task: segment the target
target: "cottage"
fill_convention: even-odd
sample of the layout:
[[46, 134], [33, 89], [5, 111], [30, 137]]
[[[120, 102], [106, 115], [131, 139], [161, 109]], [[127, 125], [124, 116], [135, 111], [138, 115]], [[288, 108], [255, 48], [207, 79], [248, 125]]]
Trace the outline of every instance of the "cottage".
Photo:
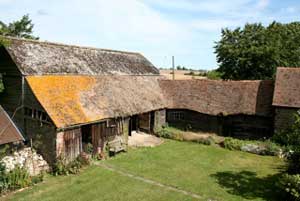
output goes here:
[[74, 46], [52, 43], [10, 38], [10, 44], [6, 47], [0, 47], [0, 74], [2, 74], [5, 89], [0, 98], [0, 102], [9, 115], [15, 114], [13, 120], [24, 135], [27, 141], [32, 141], [33, 145], [51, 165], [59, 155], [72, 160], [91, 143], [96, 154], [105, 151], [107, 144], [114, 145], [121, 149], [126, 149], [128, 135], [134, 130], [142, 129], [147, 132], [151, 132], [158, 126], [164, 124], [164, 110], [165, 105], [162, 93], [158, 83], [160, 78], [159, 72], [148, 60], [138, 53], [134, 53], [100, 49]]
[[292, 125], [295, 120], [294, 114], [300, 111], [300, 68], [288, 68], [282, 67], [277, 69], [274, 96], [273, 103], [275, 110], [275, 131], [279, 131], [288, 128]]

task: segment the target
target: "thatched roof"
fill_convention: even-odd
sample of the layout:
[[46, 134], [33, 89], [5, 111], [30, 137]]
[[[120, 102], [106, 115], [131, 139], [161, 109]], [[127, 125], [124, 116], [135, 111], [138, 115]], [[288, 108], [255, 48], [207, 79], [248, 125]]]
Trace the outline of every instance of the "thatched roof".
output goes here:
[[103, 119], [128, 116], [164, 108], [166, 105], [161, 89], [157, 80], [160, 79], [160, 76], [71, 76], [27, 76], [26, 79], [30, 87], [38, 100], [44, 108], [52, 120], [58, 128], [63, 128], [74, 125], [98, 121]]
[[278, 67], [277, 70], [276, 78], [274, 95], [273, 104], [275, 106], [291, 107], [300, 108], [300, 68], [294, 68]]
[[168, 97], [168, 108], [181, 109], [190, 109], [201, 113], [213, 115], [222, 115], [245, 114], [252, 115], [271, 116], [272, 112], [273, 83], [272, 81], [224, 81], [202, 80], [161, 80], [160, 84], [164, 92], [166, 97]]
[[12, 38], [8, 38], [11, 42], [6, 48], [12, 58], [23, 75], [57, 75], [61, 74], [90, 75], [148, 75], [159, 74], [159, 72], [145, 57], [138, 53], [127, 52], [110, 50], [76, 46], [54, 43]]
[[20, 141], [24, 141], [24, 139], [22, 135], [11, 119], [2, 107], [0, 105], [0, 145], [8, 143], [16, 142]]

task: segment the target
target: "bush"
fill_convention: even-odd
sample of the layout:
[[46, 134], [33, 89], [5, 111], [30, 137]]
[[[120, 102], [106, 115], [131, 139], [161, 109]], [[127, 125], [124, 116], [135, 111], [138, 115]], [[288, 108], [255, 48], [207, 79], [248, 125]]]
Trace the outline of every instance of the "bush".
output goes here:
[[74, 160], [70, 162], [68, 162], [64, 159], [66, 158], [59, 157], [53, 167], [53, 173], [55, 176], [62, 175], [76, 174], [80, 172], [80, 169], [84, 166], [89, 165], [90, 163], [89, 159], [85, 158], [81, 155]]
[[290, 147], [295, 147], [300, 146], [300, 115], [296, 113], [295, 116], [295, 121], [293, 125], [289, 128], [285, 130], [278, 132], [276, 132], [274, 136], [273, 135], [272, 140], [282, 145]]
[[194, 140], [192, 141], [195, 142], [196, 142], [200, 144], [209, 145], [214, 145], [215, 144], [215, 140], [211, 137], [207, 137], [209, 138], [202, 138]]
[[157, 136], [165, 138], [170, 139], [181, 141], [183, 141], [184, 140], [182, 131], [178, 130], [180, 129], [169, 127], [165, 127], [161, 129], [156, 133]]
[[294, 175], [290, 175], [287, 174], [283, 175], [279, 183], [279, 188], [280, 188], [287, 193], [287, 199], [290, 200], [296, 201], [300, 201], [300, 175], [298, 174]]
[[221, 73], [216, 70], [210, 70], [212, 71], [208, 71], [207, 74], [207, 78], [213, 80], [220, 80], [222, 76], [222, 73]]
[[167, 128], [163, 128], [159, 130], [156, 134], [157, 135], [160, 137], [169, 139], [173, 139], [173, 133], [166, 129]]
[[241, 149], [244, 144], [245, 143], [241, 140], [236, 139], [229, 137], [227, 138], [225, 138], [224, 143], [224, 148], [231, 150], [241, 150]]
[[15, 190], [17, 189], [26, 187], [31, 185], [32, 184], [32, 180], [28, 173], [26, 169], [19, 167], [17, 167], [12, 170], [8, 172], [5, 171], [5, 167], [2, 163], [0, 166], [0, 188], [1, 194], [2, 194], [11, 190]]
[[263, 141], [255, 141], [243, 140], [235, 139], [230, 137], [226, 137], [223, 143], [224, 147], [225, 148], [231, 150], [237, 150], [244, 151], [261, 155], [267, 155], [278, 156], [281, 152], [281, 147], [275, 143], [269, 140]]
[[265, 141], [261, 143], [262, 145], [263, 147], [264, 145], [265, 151], [264, 155], [279, 156], [282, 151], [281, 145], [280, 147], [278, 144], [277, 144], [269, 140]]
[[288, 162], [287, 172], [290, 174], [300, 174], [300, 150], [298, 149], [294, 150], [287, 158]]

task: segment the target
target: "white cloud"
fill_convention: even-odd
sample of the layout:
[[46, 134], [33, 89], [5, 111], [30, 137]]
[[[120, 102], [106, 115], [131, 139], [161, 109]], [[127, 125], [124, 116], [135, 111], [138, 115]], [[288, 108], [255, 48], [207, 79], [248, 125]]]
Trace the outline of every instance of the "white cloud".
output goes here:
[[270, 1], [271, 0], [259, 0], [257, 4], [257, 8], [260, 10], [264, 9], [269, 5]]

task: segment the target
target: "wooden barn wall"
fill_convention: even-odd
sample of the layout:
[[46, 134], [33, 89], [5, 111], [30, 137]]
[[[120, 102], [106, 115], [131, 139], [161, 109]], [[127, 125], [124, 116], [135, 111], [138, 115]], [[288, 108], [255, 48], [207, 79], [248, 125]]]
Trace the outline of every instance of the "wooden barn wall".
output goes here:
[[69, 162], [75, 159], [81, 153], [82, 149], [82, 137], [81, 128], [77, 128], [75, 129], [69, 130], [57, 133], [56, 144], [56, 157], [61, 157], [65, 159]]
[[[10, 117], [14, 114], [13, 120], [25, 138], [28, 144], [32, 143], [33, 147], [50, 163], [51, 163], [56, 159], [55, 146], [56, 132], [55, 127], [52, 122], [44, 123], [36, 119], [24, 116], [25, 107], [29, 107], [40, 111], [44, 111], [42, 107], [36, 99], [28, 85], [15, 64], [11, 59], [9, 55], [3, 47], [0, 48], [0, 73], [3, 78], [3, 83], [5, 88], [4, 92], [0, 94], [0, 103], [7, 112]], [[24, 93], [24, 100], [22, 101], [22, 90]], [[22, 80], [23, 78], [24, 88], [22, 88]], [[21, 107], [23, 102], [23, 107]]]
[[224, 119], [222, 129], [222, 135], [228, 136], [239, 137], [237, 138], [256, 139], [267, 138], [272, 136], [274, 132], [273, 118], [271, 117], [263, 117], [251, 115], [230, 115], [232, 116], [223, 117]]
[[[3, 83], [5, 87], [4, 93], [0, 93], [0, 103], [4, 109], [5, 109], [9, 116], [11, 116], [14, 112], [21, 104], [22, 81], [22, 77], [20, 72], [17, 67], [12, 60], [7, 52], [4, 47], [0, 47], [0, 74], [2, 75], [3, 79]], [[22, 110], [18, 110], [15, 114], [14, 118], [13, 120], [20, 130], [23, 133]]]
[[208, 115], [189, 110], [176, 109], [172, 110], [168, 109], [170, 110], [167, 110], [167, 121], [170, 126], [176, 126], [184, 128], [191, 128], [197, 130], [203, 131], [204, 132], [208, 132], [220, 134], [220, 123], [220, 119], [216, 116]]
[[20, 107], [22, 103], [21, 97], [22, 91], [22, 77], [16, 76], [3, 75], [3, 81], [5, 89], [3, 93], [0, 94], [0, 103], [5, 110], [11, 118], [12, 117], [14, 113], [14, 117], [12, 118], [14, 122], [22, 133], [23, 135], [24, 133], [23, 112], [22, 108], [20, 108]]
[[119, 119], [113, 120], [109, 123], [104, 122], [92, 125], [92, 142], [95, 154], [104, 152], [106, 147], [106, 144], [110, 141], [114, 140], [118, 137], [122, 138], [123, 141], [126, 145], [125, 149], [127, 149], [128, 138], [129, 126], [129, 118], [125, 118], [127, 119]]
[[[273, 118], [269, 117], [263, 117], [251, 115], [238, 115], [220, 116], [216, 116], [204, 114], [193, 111], [179, 109], [181, 110], [167, 110], [167, 121], [169, 125], [184, 128], [191, 129], [203, 132], [215, 133], [219, 135], [236, 137], [243, 138], [253, 138], [253, 139], [266, 137], [270, 137], [273, 133]], [[174, 117], [175, 113], [177, 113], [177, 118]], [[178, 115], [179, 112], [183, 115]]]
[[53, 164], [55, 162], [56, 156], [56, 129], [52, 125], [43, 123], [33, 119], [28, 118], [26, 121], [27, 144], [30, 144], [32, 140], [32, 143], [33, 147], [37, 150], [38, 154], [39, 152], [49, 164]]
[[275, 132], [279, 132], [288, 128], [294, 123], [295, 119], [295, 112], [296, 114], [299, 109], [300, 111], [300, 108], [296, 108], [280, 107], [276, 107], [275, 110], [275, 117], [274, 124]]

